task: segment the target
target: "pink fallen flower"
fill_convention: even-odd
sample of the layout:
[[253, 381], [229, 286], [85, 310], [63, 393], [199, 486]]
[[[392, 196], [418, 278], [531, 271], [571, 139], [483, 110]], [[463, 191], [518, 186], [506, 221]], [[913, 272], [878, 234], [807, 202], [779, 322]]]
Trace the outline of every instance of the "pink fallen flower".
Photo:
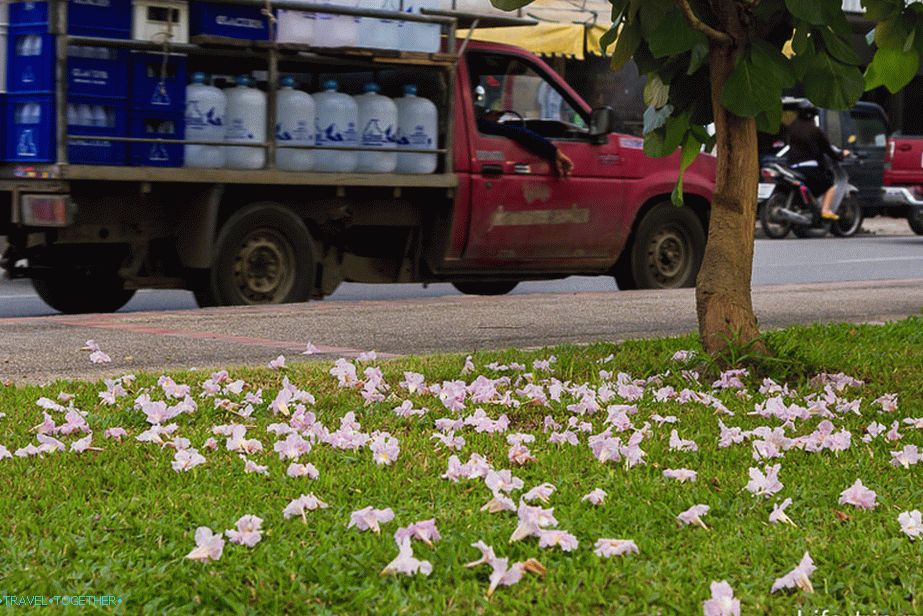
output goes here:
[[677, 431], [675, 429], [670, 432], [669, 446], [671, 450], [676, 450], [680, 451], [693, 452], [698, 451], [698, 445], [693, 441], [680, 438]]
[[481, 552], [481, 558], [475, 561], [470, 562], [463, 565], [467, 568], [471, 568], [483, 564], [487, 564], [497, 559], [494, 551], [492, 547], [486, 544], [482, 539], [474, 543], [470, 546], [476, 548]]
[[544, 483], [535, 487], [522, 495], [522, 499], [527, 502], [530, 502], [534, 500], [538, 500], [545, 503], [549, 503], [549, 497], [556, 491], [556, 487], [550, 483]]
[[85, 345], [81, 350], [90, 352], [90, 361], [95, 364], [110, 363], [111, 359], [106, 353], [102, 352], [98, 344], [92, 339], [86, 341]]
[[579, 542], [575, 536], [568, 532], [560, 530], [550, 530], [552, 531], [541, 530], [539, 533], [539, 548], [556, 547], [560, 547], [563, 552], [570, 552], [576, 550]]
[[518, 512], [519, 523], [510, 538], [511, 543], [533, 535], [539, 535], [544, 528], [549, 526], [553, 527], [557, 526], [558, 522], [553, 515], [554, 508], [543, 509], [537, 506], [530, 506], [522, 502], [518, 508]]
[[487, 593], [488, 599], [493, 593], [498, 586], [511, 586], [517, 583], [521, 580], [525, 572], [531, 572], [540, 575], [544, 575], [545, 569], [539, 561], [531, 558], [523, 562], [517, 562], [510, 566], [507, 558], [497, 558], [489, 562], [493, 570], [489, 578], [490, 584]]
[[311, 355], [319, 353], [319, 349], [310, 341], [306, 345], [306, 349], [300, 354], [305, 355]]
[[887, 393], [874, 400], [873, 403], [879, 405], [883, 413], [890, 413], [896, 411], [898, 407], [898, 395], [894, 393]]
[[82, 453], [86, 451], [102, 451], [101, 448], [91, 446], [92, 434], [86, 436], [70, 444], [70, 451], [78, 453]]
[[591, 492], [583, 496], [581, 500], [590, 502], [592, 504], [597, 506], [602, 505], [607, 495], [605, 491], [599, 488], [596, 488]]
[[780, 463], [772, 466], [768, 465], [764, 467], [765, 472], [752, 466], [749, 470], [750, 480], [745, 488], [755, 496], [764, 496], [768, 498], [775, 494], [783, 489], [783, 484], [779, 481], [778, 477], [781, 467]]
[[303, 438], [298, 433], [290, 433], [284, 441], [277, 441], [274, 445], [274, 451], [278, 453], [281, 460], [296, 460], [303, 455], [308, 454], [311, 450], [311, 444]]
[[638, 555], [639, 549], [633, 540], [613, 539], [608, 539], [602, 538], [596, 541], [594, 552], [598, 557], [609, 558], [613, 556], [620, 556], [633, 553]]
[[319, 499], [312, 493], [307, 495], [302, 494], [299, 498], [292, 500], [283, 511], [283, 515], [285, 519], [289, 519], [293, 517], [300, 516], [306, 524], [306, 511], [313, 511], [318, 509], [327, 508], [327, 504]]
[[395, 533], [394, 537], [399, 546], [405, 539], [411, 539], [416, 538], [431, 547], [433, 543], [441, 538], [440, 534], [435, 524], [435, 518], [427, 520], [416, 522], [406, 527], [399, 528]]
[[235, 543], [253, 548], [262, 538], [262, 532], [261, 527], [263, 520], [257, 516], [251, 515], [244, 515], [236, 523], [236, 530], [227, 530], [225, 532], [230, 542]]
[[12, 458], [12, 456], [8, 449], [4, 446], [0, 444], [0, 460], [2, 460], [6, 458]]
[[250, 460], [243, 456], [240, 457], [245, 461], [244, 470], [245, 473], [254, 473], [264, 475], [268, 475], [268, 466], [258, 464]]
[[792, 504], [792, 498], [786, 498], [780, 503], [773, 504], [773, 510], [769, 516], [769, 522], [774, 524], [781, 523], [786, 523], [794, 526], [798, 526], [785, 514], [785, 509]]
[[311, 479], [317, 479], [319, 476], [319, 472], [313, 464], [308, 463], [304, 464], [293, 462], [288, 467], [286, 473], [288, 477], [296, 478], [297, 477], [307, 477]]
[[799, 588], [805, 592], [812, 593], [814, 590], [809, 577], [816, 569], [812, 560], [808, 552], [806, 551], [800, 563], [793, 570], [782, 577], [775, 580], [771, 589], [772, 593], [782, 589], [792, 589]]
[[523, 466], [536, 460], [529, 449], [525, 444], [513, 444], [508, 451], [508, 459], [511, 463]]
[[516, 511], [517, 509], [516, 505], [511, 498], [498, 491], [494, 491], [491, 500], [481, 507], [480, 512], [498, 513], [504, 511]]
[[708, 505], [698, 504], [677, 515], [676, 520], [682, 525], [696, 525], [708, 530], [708, 528], [702, 520], [701, 516], [705, 515], [709, 512], [710, 508]]
[[122, 438], [128, 437], [126, 430], [121, 427], [114, 427], [105, 430], [104, 435], [106, 438], [110, 438], [120, 442]]
[[210, 528], [202, 526], [195, 531], [195, 537], [196, 547], [185, 558], [195, 560], [203, 563], [212, 560], [220, 560], [225, 542], [222, 534], [214, 534]]
[[203, 444], [203, 448], [213, 451], [217, 450], [219, 446], [217, 441], [214, 437], [209, 437]]
[[285, 368], [286, 362], [284, 355], [280, 355], [275, 359], [270, 361], [267, 367], [272, 370], [280, 370]]
[[380, 575], [391, 575], [401, 573], [407, 575], [421, 574], [428, 576], [432, 571], [432, 566], [429, 561], [421, 560], [414, 557], [410, 538], [408, 537], [398, 542], [399, 550], [398, 556], [393, 560], [381, 571]]
[[350, 521], [347, 528], [357, 527], [360, 531], [371, 530], [376, 534], [380, 533], [380, 525], [391, 521], [394, 517], [394, 513], [390, 508], [382, 509], [375, 509], [371, 506], [355, 511], [351, 514]]
[[399, 458], [400, 450], [398, 439], [386, 432], [382, 432], [373, 438], [369, 444], [369, 448], [372, 452], [375, 463], [379, 465], [389, 465]]
[[740, 616], [740, 600], [735, 598], [732, 587], [725, 581], [719, 582], [712, 582], [710, 587], [712, 595], [710, 599], [706, 600], [703, 604], [703, 608], [704, 616]]
[[855, 483], [841, 493], [839, 500], [839, 504], [849, 504], [861, 509], [873, 509], [877, 506], [876, 499], [877, 495], [874, 491], [867, 488], [863, 485], [860, 479], [857, 479]]
[[663, 472], [663, 476], [668, 479], [674, 479], [682, 483], [685, 482], [695, 482], [697, 478], [697, 472], [692, 470], [683, 468], [679, 469], [665, 469]]
[[923, 455], [920, 454], [916, 445], [905, 445], [903, 450], [891, 452], [892, 459], [891, 464], [898, 467], [902, 467], [908, 470], [911, 465], [915, 465], [923, 460]]
[[193, 468], [206, 462], [206, 458], [200, 454], [195, 448], [181, 449], [176, 451], [172, 465], [173, 470], [177, 472], [183, 472], [191, 470]]
[[514, 476], [510, 470], [506, 469], [498, 471], [491, 469], [487, 474], [485, 478], [485, 483], [488, 488], [495, 492], [503, 492], [508, 493], [514, 490], [520, 490], [524, 485], [523, 480]]
[[907, 535], [912, 540], [923, 536], [923, 514], [918, 510], [902, 512], [898, 517], [898, 521], [901, 526], [901, 531]]

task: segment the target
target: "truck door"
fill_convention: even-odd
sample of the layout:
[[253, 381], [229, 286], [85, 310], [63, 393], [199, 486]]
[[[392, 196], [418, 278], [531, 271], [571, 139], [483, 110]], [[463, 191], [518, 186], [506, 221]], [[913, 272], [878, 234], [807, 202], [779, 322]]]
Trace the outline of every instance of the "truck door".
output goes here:
[[849, 170], [851, 183], [859, 189], [859, 197], [864, 205], [873, 205], [881, 201], [881, 188], [883, 184], [884, 161], [888, 130], [885, 120], [875, 108], [855, 107], [849, 111], [849, 134], [855, 136], [854, 140], [847, 139], [846, 147], [854, 151], [858, 158], [855, 165]]
[[[471, 124], [470, 137], [472, 199], [468, 239], [463, 258], [471, 264], [503, 265], [539, 269], [544, 266], [606, 264], [615, 259], [612, 229], [618, 227], [620, 201], [618, 172], [621, 161], [616, 138], [604, 144], [594, 144], [588, 135], [588, 109], [540, 65], [526, 56], [473, 50], [466, 54], [467, 83], [470, 90], [462, 99], [470, 104], [465, 114]], [[550, 142], [574, 161], [574, 172], [570, 178], [556, 177], [552, 164], [540, 152]]]

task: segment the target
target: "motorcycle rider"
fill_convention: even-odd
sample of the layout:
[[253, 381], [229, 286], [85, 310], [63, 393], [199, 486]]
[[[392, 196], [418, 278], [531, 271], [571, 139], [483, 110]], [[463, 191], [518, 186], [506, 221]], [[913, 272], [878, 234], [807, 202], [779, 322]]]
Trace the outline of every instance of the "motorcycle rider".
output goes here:
[[807, 100], [799, 102], [797, 117], [788, 125], [789, 145], [787, 156], [788, 166], [805, 177], [805, 182], [816, 198], [822, 196], [822, 206], [821, 215], [823, 219], [834, 221], [840, 218], [830, 209], [836, 190], [833, 186], [832, 175], [827, 164], [840, 160], [848, 152], [844, 150], [842, 154], [833, 148], [824, 132], [814, 122], [819, 111]]

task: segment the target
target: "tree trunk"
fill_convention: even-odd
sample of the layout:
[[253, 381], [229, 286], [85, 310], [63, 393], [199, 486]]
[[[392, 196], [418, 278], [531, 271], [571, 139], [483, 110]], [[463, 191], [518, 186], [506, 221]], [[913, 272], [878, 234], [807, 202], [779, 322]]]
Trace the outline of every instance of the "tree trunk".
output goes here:
[[[706, 352], [712, 354], [721, 352], [731, 345], [738, 347], [753, 343], [760, 335], [752, 305], [751, 286], [759, 170], [756, 125], [754, 119], [739, 117], [725, 110], [720, 103], [721, 91], [734, 66], [736, 49], [712, 42], [710, 52], [711, 93], [716, 130], [717, 163], [716, 186], [711, 209], [707, 244], [696, 286], [697, 313], [701, 341]], [[732, 36], [744, 30], [725, 23]], [[757, 341], [758, 350], [765, 351], [764, 345]]]

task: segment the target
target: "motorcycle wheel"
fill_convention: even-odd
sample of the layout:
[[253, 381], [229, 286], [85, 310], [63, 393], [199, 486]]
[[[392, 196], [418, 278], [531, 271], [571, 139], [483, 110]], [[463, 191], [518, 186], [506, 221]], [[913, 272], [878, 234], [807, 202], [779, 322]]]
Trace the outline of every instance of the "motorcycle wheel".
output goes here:
[[801, 239], [814, 239], [826, 237], [831, 228], [831, 222], [824, 222], [820, 227], [796, 225], [792, 229], [795, 236]]
[[786, 199], [784, 195], [777, 192], [764, 202], [760, 214], [760, 221], [764, 234], [771, 239], [782, 239], [786, 237], [792, 228], [792, 224], [778, 219], [776, 213], [785, 206]]
[[830, 229], [833, 235], [844, 238], [851, 237], [855, 235], [861, 227], [863, 220], [863, 214], [861, 205], [856, 198], [848, 198], [843, 204], [839, 211], [840, 219], [832, 223]]

